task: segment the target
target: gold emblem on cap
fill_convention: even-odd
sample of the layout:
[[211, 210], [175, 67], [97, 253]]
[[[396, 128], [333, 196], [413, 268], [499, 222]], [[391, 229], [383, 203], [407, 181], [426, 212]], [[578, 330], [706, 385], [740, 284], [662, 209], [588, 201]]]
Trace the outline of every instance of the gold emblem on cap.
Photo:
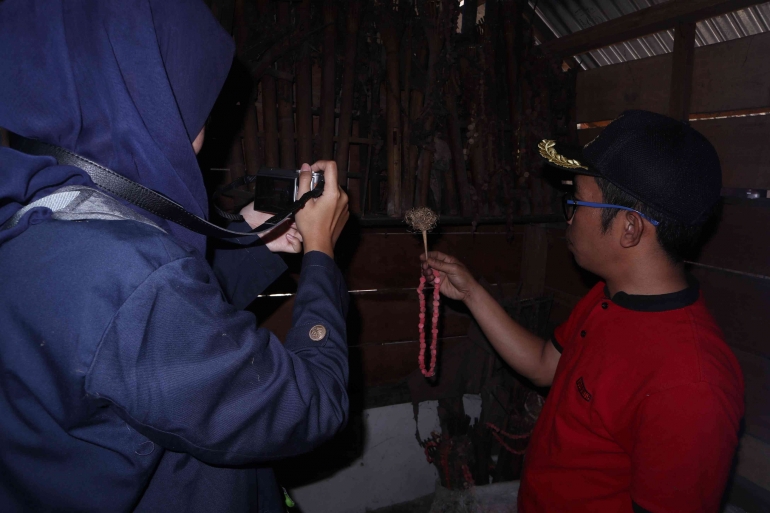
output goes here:
[[326, 329], [323, 325], [319, 324], [314, 326], [310, 329], [309, 336], [312, 340], [317, 342], [321, 340], [325, 337], [326, 333]]
[[542, 140], [537, 146], [542, 157], [546, 158], [550, 162], [561, 167], [571, 169], [589, 169], [583, 165], [578, 161], [573, 159], [568, 159], [562, 155], [556, 152], [555, 147], [556, 141], [552, 140]]

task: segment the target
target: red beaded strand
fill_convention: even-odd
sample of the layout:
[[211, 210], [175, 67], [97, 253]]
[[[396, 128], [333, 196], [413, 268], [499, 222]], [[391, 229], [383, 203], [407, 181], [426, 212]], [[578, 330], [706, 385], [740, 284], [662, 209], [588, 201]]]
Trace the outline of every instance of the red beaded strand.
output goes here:
[[433, 270], [434, 280], [432, 325], [431, 362], [430, 369], [426, 370], [424, 358], [426, 347], [425, 327], [426, 311], [426, 303], [423, 291], [426, 283], [426, 276], [421, 276], [419, 285], [417, 289], [420, 305], [419, 321], [418, 325], [420, 337], [419, 365], [422, 373], [426, 378], [434, 376], [437, 357], [438, 321], [440, 301], [440, 279], [438, 270]]

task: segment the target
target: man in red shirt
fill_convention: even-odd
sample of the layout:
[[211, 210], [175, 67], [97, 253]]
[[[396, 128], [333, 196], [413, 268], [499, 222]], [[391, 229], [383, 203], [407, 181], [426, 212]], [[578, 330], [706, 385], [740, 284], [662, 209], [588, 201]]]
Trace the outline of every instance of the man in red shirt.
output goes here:
[[603, 279], [577, 305], [567, 321], [557, 328], [551, 341], [541, 340], [514, 322], [456, 258], [437, 252], [430, 253], [424, 269], [441, 271], [441, 294], [464, 301], [502, 358], [536, 385], [551, 387], [528, 449], [519, 495], [520, 512], [664, 512], [717, 511], [733, 458], [743, 407], [743, 381], [740, 368], [704, 303], [696, 282], [685, 273], [683, 259], [699, 242], [720, 198], [721, 170], [715, 150], [704, 137], [688, 125], [661, 115], [643, 111], [627, 111], [582, 150], [571, 150], [551, 141], [542, 141], [539, 152], [553, 165], [574, 173], [575, 194], [563, 197], [567, 244], [578, 264]]

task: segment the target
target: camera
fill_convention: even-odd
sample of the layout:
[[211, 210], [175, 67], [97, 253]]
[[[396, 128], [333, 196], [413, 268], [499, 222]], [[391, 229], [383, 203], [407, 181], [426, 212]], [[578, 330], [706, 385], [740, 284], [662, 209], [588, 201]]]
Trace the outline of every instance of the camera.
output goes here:
[[[262, 168], [257, 173], [255, 181], [254, 202], [254, 209], [275, 214], [291, 210], [294, 202], [300, 199], [298, 194], [299, 178], [299, 169]], [[310, 189], [314, 190], [318, 187], [323, 188], [324, 180], [322, 172], [312, 172]]]

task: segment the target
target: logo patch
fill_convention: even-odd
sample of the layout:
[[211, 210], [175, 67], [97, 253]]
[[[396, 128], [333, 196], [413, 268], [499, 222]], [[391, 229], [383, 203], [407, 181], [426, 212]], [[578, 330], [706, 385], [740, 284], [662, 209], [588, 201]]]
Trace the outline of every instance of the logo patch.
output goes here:
[[584, 400], [589, 401], [591, 400], [592, 396], [586, 389], [583, 378], [581, 377], [577, 380], [576, 385], [577, 383], [577, 388], [581, 396]]

